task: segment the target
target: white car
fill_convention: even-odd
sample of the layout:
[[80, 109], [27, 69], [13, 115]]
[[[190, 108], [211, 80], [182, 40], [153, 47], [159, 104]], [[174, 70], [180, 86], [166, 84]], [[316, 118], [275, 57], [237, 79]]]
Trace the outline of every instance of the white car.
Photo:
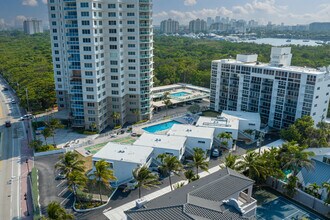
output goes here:
[[16, 104], [16, 100], [15, 99], [11, 99], [11, 103], [14, 104]]

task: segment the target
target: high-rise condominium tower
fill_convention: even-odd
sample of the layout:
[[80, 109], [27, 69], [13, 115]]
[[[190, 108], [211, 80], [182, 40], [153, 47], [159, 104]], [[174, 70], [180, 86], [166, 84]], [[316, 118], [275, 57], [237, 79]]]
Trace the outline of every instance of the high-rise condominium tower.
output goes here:
[[305, 115], [311, 116], [316, 124], [326, 118], [330, 94], [330, 68], [321, 68], [317, 69], [302, 67], [291, 66], [291, 48], [287, 48], [273, 47], [271, 53], [271, 60], [269, 64], [257, 62], [257, 54], [247, 55], [237, 55], [236, 60], [230, 59], [216, 60], [212, 61], [211, 80], [210, 109], [218, 111], [227, 110], [240, 111], [259, 112], [263, 123], [275, 128], [281, 128], [289, 126], [297, 119]]
[[40, 20], [32, 19], [30, 20], [25, 20], [23, 23], [23, 29], [26, 34], [30, 34], [31, 35], [37, 33], [43, 33], [42, 21]]
[[82, 126], [87, 129], [96, 128], [102, 130], [109, 125], [115, 125], [151, 118], [150, 88], [153, 84], [153, 40], [152, 17], [152, 0], [97, 0], [93, 1], [85, 0], [49, 0], [48, 4], [52, 50], [56, 91], [59, 110], [67, 111], [73, 126]]

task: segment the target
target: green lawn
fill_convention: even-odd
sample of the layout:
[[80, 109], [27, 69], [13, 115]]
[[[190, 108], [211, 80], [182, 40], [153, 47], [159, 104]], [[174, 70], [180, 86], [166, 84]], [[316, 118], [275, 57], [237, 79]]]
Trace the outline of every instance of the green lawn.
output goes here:
[[106, 142], [102, 143], [91, 146], [85, 148], [86, 151], [90, 151], [92, 155], [93, 153], [93, 155], [95, 154], [107, 144], [109, 142]]
[[125, 138], [121, 138], [110, 141], [113, 142], [123, 144], [133, 144], [136, 140], [135, 138], [131, 137], [123, 137]]

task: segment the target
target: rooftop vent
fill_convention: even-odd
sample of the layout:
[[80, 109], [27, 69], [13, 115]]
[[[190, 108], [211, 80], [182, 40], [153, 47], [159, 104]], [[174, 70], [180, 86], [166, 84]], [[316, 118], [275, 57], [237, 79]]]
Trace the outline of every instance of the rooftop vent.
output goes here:
[[118, 153], [124, 153], [126, 151], [122, 150], [119, 150]]

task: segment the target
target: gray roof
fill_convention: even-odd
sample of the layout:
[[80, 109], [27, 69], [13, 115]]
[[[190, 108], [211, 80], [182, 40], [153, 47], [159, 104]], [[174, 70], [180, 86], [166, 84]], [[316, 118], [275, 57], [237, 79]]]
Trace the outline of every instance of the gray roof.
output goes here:
[[330, 165], [319, 161], [314, 159], [312, 159], [314, 163], [314, 168], [313, 168], [310, 170], [308, 170], [304, 168], [299, 172], [297, 176], [304, 186], [306, 186], [313, 183], [317, 183], [318, 185], [322, 185], [322, 183], [330, 181]]
[[[182, 187], [157, 198], [146, 204], [146, 208], [135, 211], [133, 210], [125, 212], [129, 219], [135, 220], [154, 219], [171, 219], [173, 213], [182, 212], [177, 215], [176, 219], [195, 219], [199, 220], [204, 219], [225, 219], [236, 220], [245, 219], [237, 210], [226, 205], [222, 204], [222, 200], [227, 198], [234, 194], [243, 190], [252, 185], [253, 185], [254, 181], [228, 168], [224, 168], [216, 172]], [[219, 204], [219, 209], [212, 209], [207, 206], [202, 207], [195, 204], [188, 203], [187, 198], [190, 194], [198, 198], [213, 201], [217, 201]]]
[[[202, 198], [208, 200], [220, 202], [225, 199], [226, 199], [235, 193], [243, 190], [250, 186], [253, 182], [252, 180], [245, 178], [247, 177], [242, 178], [241, 175], [238, 175], [234, 173], [231, 175], [230, 171], [228, 174], [219, 178], [218, 180], [211, 182], [203, 187], [200, 188], [193, 191], [193, 192], [189, 193], [190, 195]], [[216, 192], [218, 193], [213, 193]]]

